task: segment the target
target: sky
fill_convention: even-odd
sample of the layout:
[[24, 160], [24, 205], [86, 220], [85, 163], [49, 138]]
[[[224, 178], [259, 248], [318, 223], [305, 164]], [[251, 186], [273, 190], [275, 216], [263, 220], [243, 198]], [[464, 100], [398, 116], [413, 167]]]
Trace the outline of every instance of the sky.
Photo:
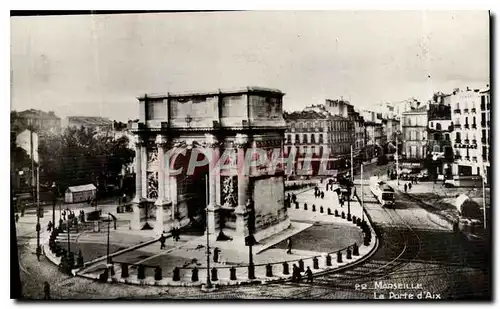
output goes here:
[[324, 102], [325, 98], [350, 100], [355, 106], [369, 109], [378, 103], [403, 100], [412, 97], [426, 102], [434, 91], [450, 92], [454, 88], [483, 88], [490, 83], [489, 44], [489, 17], [487, 11], [254, 11], [250, 12], [173, 13], [105, 15], [11, 17], [11, 109], [17, 111], [32, 108], [53, 111], [59, 116], [100, 116], [122, 121], [138, 118], [137, 97], [146, 93], [205, 91], [256, 86], [275, 88], [285, 92], [284, 109], [289, 111]]

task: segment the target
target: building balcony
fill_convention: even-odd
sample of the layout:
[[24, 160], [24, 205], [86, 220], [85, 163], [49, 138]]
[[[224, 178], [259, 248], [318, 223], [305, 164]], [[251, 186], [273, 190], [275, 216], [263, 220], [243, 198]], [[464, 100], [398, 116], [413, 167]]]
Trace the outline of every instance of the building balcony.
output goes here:
[[472, 108], [471, 111], [471, 113], [476, 113], [476, 108]]
[[477, 144], [477, 140], [476, 139], [472, 139], [472, 143], [475, 144]]
[[476, 129], [477, 127], [477, 125], [476, 124], [472, 124], [472, 129]]
[[470, 156], [465, 156], [465, 160], [468, 161], [470, 161]]
[[477, 157], [473, 156], [475, 157], [472, 157], [472, 162], [477, 162]]
[[461, 110], [459, 109], [455, 109], [454, 112], [456, 114], [461, 114]]
[[460, 128], [461, 126], [461, 124], [459, 123], [455, 123], [454, 126], [456, 128]]
[[469, 139], [465, 139], [464, 142], [465, 144], [469, 144]]
[[461, 139], [455, 139], [455, 143], [460, 144], [461, 143]]
[[464, 108], [464, 113], [469, 113], [469, 109], [468, 108]]
[[464, 128], [467, 129], [469, 129], [469, 124], [464, 124]]

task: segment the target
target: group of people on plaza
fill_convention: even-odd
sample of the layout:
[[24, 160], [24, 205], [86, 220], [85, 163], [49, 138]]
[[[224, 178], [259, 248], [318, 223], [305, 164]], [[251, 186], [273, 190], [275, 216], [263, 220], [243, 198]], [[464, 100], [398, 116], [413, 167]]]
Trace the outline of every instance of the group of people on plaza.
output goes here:
[[[180, 240], [180, 229], [178, 224], [177, 224], [172, 228], [171, 233], [171, 234], [173, 238], [176, 242]], [[167, 236], [165, 235], [167, 234], [166, 231], [163, 231], [161, 235], [159, 240], [160, 242], [160, 249], [165, 249], [165, 244]]]
[[[293, 264], [292, 277], [292, 282], [300, 282], [302, 279], [302, 271], [300, 267], [299, 267], [295, 264]], [[307, 266], [305, 273], [307, 280], [306, 282], [308, 282], [312, 283], [313, 281], [313, 275], [311, 270], [309, 266]]]

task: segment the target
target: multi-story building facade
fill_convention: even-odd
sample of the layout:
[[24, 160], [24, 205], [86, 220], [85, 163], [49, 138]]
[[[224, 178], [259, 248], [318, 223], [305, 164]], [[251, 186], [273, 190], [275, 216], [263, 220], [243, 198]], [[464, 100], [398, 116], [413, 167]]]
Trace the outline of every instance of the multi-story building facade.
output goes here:
[[28, 127], [32, 127], [34, 131], [36, 131], [42, 136], [47, 133], [59, 133], [61, 129], [61, 118], [57, 117], [53, 111], [45, 112], [40, 110], [30, 109], [25, 111], [17, 112], [11, 112], [11, 127], [23, 127], [24, 129]]
[[486, 90], [480, 91], [480, 105], [481, 119], [480, 123], [481, 127], [481, 138], [480, 142], [481, 152], [481, 160], [484, 167], [484, 174], [486, 178], [487, 183], [490, 184], [491, 182], [491, 150], [492, 152], [491, 143], [492, 138], [491, 135], [491, 122], [490, 118], [491, 114], [490, 91], [488, 86]]
[[310, 107], [303, 111], [288, 113], [284, 112], [284, 118], [287, 124], [287, 130], [285, 133], [285, 140], [284, 151], [286, 156], [295, 151], [297, 158], [296, 169], [303, 169], [303, 162], [307, 157], [309, 151], [311, 153], [310, 158], [313, 162], [310, 166], [310, 175], [319, 168], [320, 158], [328, 156], [328, 169], [334, 169], [341, 172], [345, 171], [346, 162], [350, 157], [350, 148], [352, 141], [352, 137], [351, 132], [354, 124], [345, 118], [329, 114], [322, 106]]
[[377, 157], [382, 154], [382, 140], [383, 133], [382, 120], [378, 118], [376, 112], [364, 110], [362, 113], [364, 119], [365, 135], [365, 148], [364, 155], [365, 159], [370, 160]]
[[[450, 98], [450, 103], [452, 111], [452, 117], [454, 128], [454, 140], [453, 138], [455, 161], [452, 167], [453, 175], [464, 176], [479, 176], [483, 175], [485, 167], [482, 163], [491, 161], [489, 156], [491, 136], [489, 124], [490, 120], [489, 115], [489, 89], [482, 91], [478, 89], [473, 90], [468, 88], [462, 92], [456, 88]], [[487, 160], [483, 160], [483, 154], [486, 159]]]
[[425, 105], [402, 113], [403, 143], [402, 158], [399, 163], [400, 169], [420, 170], [424, 167], [427, 151], [427, 127], [428, 125], [427, 106]]
[[72, 128], [79, 128], [83, 127], [87, 130], [95, 131], [99, 133], [107, 133], [105, 132], [111, 133], [114, 129], [114, 122], [108, 118], [89, 116], [70, 116], [65, 119], [65, 126]]
[[451, 168], [454, 158], [452, 143], [452, 136], [454, 128], [452, 120], [450, 101], [451, 96], [440, 94], [434, 96], [434, 100], [428, 106], [428, 123], [427, 166], [429, 174], [433, 180], [438, 177], [436, 175], [443, 175], [447, 178], [452, 178], [452, 168]]

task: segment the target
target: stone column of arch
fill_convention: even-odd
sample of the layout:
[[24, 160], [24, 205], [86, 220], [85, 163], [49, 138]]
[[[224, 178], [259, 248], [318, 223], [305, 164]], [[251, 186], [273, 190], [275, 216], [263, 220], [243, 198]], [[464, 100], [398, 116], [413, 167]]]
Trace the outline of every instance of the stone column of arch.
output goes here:
[[167, 186], [169, 177], [168, 172], [168, 167], [165, 162], [168, 162], [168, 158], [165, 158], [165, 147], [168, 141], [166, 137], [161, 134], [158, 134], [155, 141], [158, 149], [158, 197], [155, 202], [156, 210], [156, 216], [155, 231], [159, 233], [163, 232], [164, 228], [164, 206], [170, 204], [170, 195], [169, 191], [165, 189]]
[[132, 229], [140, 230], [140, 207], [147, 200], [144, 198], [143, 183], [144, 174], [142, 168], [144, 159], [142, 155], [143, 155], [143, 149], [145, 149], [145, 145], [143, 140], [137, 134], [135, 137], [136, 167], [135, 165], [135, 186], [136, 191], [134, 199], [132, 201], [133, 215], [130, 224]]
[[244, 134], [237, 134], [235, 140], [235, 144], [237, 147], [237, 153], [238, 193], [238, 204], [234, 212], [236, 216], [236, 231], [237, 235], [241, 237], [246, 235], [247, 231], [245, 224], [246, 206], [248, 199], [247, 193], [248, 189], [248, 175], [245, 175], [245, 152], [247, 148], [248, 144], [248, 136]]
[[210, 234], [215, 234], [216, 229], [215, 222], [215, 213], [221, 207], [217, 203], [217, 178], [218, 173], [217, 162], [219, 159], [219, 143], [213, 134], [206, 134], [206, 143], [205, 154], [209, 160], [209, 193], [209, 203], [207, 206], [207, 218], [208, 230]]

